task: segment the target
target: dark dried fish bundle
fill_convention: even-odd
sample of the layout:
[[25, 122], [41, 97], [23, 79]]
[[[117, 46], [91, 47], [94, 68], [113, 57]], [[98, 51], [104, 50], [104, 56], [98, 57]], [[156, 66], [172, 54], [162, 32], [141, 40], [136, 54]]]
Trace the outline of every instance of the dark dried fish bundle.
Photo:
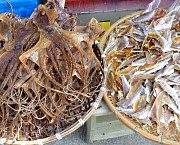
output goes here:
[[76, 18], [69, 10], [65, 8], [61, 1], [54, 0], [50, 0], [44, 5], [39, 5], [38, 7], [33, 13], [30, 19], [20, 19], [17, 15], [6, 13], [0, 15], [0, 137], [9, 139], [20, 140], [31, 140], [48, 137], [67, 128], [78, 120], [86, 113], [87, 109], [86, 105], [95, 100], [99, 92], [102, 82], [103, 73], [101, 64], [101, 60], [95, 53], [92, 47], [95, 40], [103, 31], [97, 20], [93, 19], [85, 26], [76, 26]]

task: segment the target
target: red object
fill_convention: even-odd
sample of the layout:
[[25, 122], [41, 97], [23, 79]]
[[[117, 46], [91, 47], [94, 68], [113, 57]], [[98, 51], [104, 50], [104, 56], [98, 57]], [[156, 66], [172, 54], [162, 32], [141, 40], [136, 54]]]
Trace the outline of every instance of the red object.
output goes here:
[[[143, 9], [153, 0], [66, 0], [66, 6], [70, 7], [72, 11], [74, 11], [78, 13], [81, 12], [96, 12], [111, 11], [115, 11], [132, 10]], [[174, 1], [175, 0], [162, 0], [160, 7], [167, 7], [171, 5]]]

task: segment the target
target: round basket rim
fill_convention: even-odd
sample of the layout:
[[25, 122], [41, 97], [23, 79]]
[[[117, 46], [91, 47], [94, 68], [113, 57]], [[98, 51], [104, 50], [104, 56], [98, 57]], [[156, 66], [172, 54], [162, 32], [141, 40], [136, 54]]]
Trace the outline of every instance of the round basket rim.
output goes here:
[[[123, 116], [121, 112], [118, 112], [107, 95], [107, 93], [103, 95], [103, 98], [107, 105], [110, 110], [115, 114], [119, 121], [120, 121], [136, 133], [145, 138], [155, 142], [157, 143], [169, 145], [179, 145], [180, 143], [180, 142], [175, 141], [171, 140], [158, 136], [156, 136], [146, 131], [145, 131], [131, 122], [131, 121], [124, 116]], [[120, 24], [121, 24], [131, 17], [133, 17], [143, 11], [141, 10], [136, 12], [135, 12], [131, 14], [121, 18], [112, 25], [111, 26], [104, 34], [100, 42], [100, 47], [103, 49], [106, 43], [106, 41], [109, 35], [114, 29], [115, 28]], [[105, 73], [105, 81], [107, 77]]]
[[[23, 145], [41, 145], [53, 142], [59, 140], [63, 139], [63, 138], [72, 133], [81, 127], [92, 115], [95, 112], [99, 105], [102, 99], [104, 94], [103, 91], [104, 86], [105, 82], [104, 78], [104, 74], [102, 74], [103, 77], [102, 82], [101, 89], [100, 87], [99, 93], [97, 97], [88, 111], [78, 120], [73, 124], [64, 130], [53, 135], [42, 139], [40, 139], [29, 141], [22, 141], [12, 140], [5, 138], [1, 137], [0, 140], [0, 144], [4, 144]], [[102, 64], [102, 68], [103, 68], [105, 61], [103, 57], [102, 57], [101, 58]], [[101, 48], [99, 47], [98, 46], [101, 56], [102, 56], [102, 52]]]

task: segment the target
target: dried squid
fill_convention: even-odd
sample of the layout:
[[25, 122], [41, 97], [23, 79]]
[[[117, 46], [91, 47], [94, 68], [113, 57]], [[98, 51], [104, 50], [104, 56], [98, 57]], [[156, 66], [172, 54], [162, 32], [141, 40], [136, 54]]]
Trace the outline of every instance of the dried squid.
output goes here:
[[70, 10], [64, 7], [63, 1], [50, 0], [44, 5], [39, 5], [34, 11], [30, 18], [31, 19], [22, 19], [14, 14], [6, 13], [0, 15], [0, 137], [17, 140], [32, 140], [47, 137], [65, 129], [74, 123], [86, 113], [87, 108], [85, 104], [90, 103], [97, 97], [101, 86], [103, 77], [102, 62], [98, 55], [98, 50], [93, 49], [93, 45], [96, 38], [104, 31], [94, 18], [85, 26], [76, 26], [76, 18]]
[[147, 9], [132, 17], [115, 27], [113, 31], [109, 35], [104, 48], [104, 55], [106, 55], [106, 59], [108, 71], [107, 76], [107, 94], [117, 101], [117, 110], [130, 116], [143, 124], [144, 127], [157, 125], [157, 129], [156, 133], [161, 136], [169, 131], [165, 130], [175, 130], [180, 134], [180, 128], [179, 124], [180, 120], [180, 51], [180, 23], [179, 19], [180, 13], [180, 6], [177, 6], [170, 11], [162, 8], [158, 8], [160, 1], [158, 0], [153, 0], [147, 7]]

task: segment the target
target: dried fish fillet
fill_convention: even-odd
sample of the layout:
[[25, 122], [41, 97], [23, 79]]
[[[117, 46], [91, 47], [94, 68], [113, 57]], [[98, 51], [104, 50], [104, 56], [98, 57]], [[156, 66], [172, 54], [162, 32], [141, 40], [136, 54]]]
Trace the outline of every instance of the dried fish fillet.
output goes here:
[[[110, 33], [104, 49], [106, 54], [106, 58], [109, 71], [113, 77], [107, 82], [107, 89], [111, 91], [107, 92], [112, 95], [111, 93], [113, 90], [114, 98], [118, 101], [117, 105], [118, 110], [136, 119], [144, 125], [144, 126], [156, 123], [157, 129], [157, 134], [162, 135], [164, 130], [162, 128], [168, 128], [174, 124], [173, 127], [179, 130], [180, 100], [180, 54], [179, 47], [180, 43], [179, 34], [180, 27], [179, 22], [179, 6], [170, 11], [158, 7], [161, 1], [159, 0], [154, 0], [148, 5], [146, 10], [135, 16], [131, 17], [120, 24]], [[126, 45], [119, 46], [119, 40], [116, 34], [121, 37]], [[120, 89], [114, 89], [111, 84], [114, 81], [113, 86]], [[119, 83], [114, 82], [118, 78]], [[108, 73], [107, 77], [111, 75]], [[127, 46], [132, 45], [130, 48]], [[115, 65], [113, 64], [118, 61]]]

